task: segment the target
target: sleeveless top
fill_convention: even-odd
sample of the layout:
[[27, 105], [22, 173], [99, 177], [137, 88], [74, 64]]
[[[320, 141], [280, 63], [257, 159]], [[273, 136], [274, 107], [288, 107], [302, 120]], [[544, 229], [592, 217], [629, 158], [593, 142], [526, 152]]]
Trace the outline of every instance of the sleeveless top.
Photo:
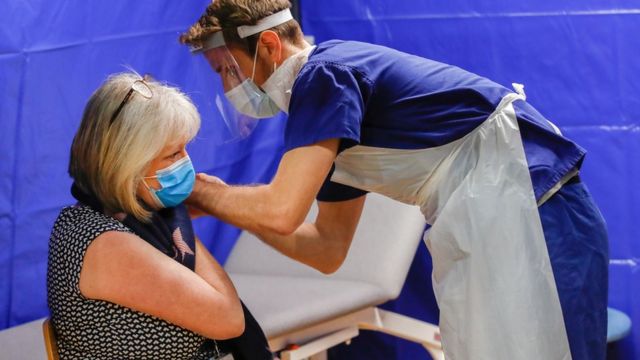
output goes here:
[[49, 242], [49, 251], [47, 277], [48, 304], [51, 312], [51, 320], [55, 328], [60, 360], [75, 359], [152, 359], [156, 360], [167, 359], [176, 360], [181, 359], [202, 360], [222, 357], [213, 342], [195, 333], [153, 316], [106, 301], [88, 299], [81, 294], [79, 286], [80, 274], [85, 253], [91, 242], [104, 232], [111, 231], [134, 232], [126, 226], [115, 219], [96, 211], [86, 205], [78, 205], [63, 209], [55, 222]]

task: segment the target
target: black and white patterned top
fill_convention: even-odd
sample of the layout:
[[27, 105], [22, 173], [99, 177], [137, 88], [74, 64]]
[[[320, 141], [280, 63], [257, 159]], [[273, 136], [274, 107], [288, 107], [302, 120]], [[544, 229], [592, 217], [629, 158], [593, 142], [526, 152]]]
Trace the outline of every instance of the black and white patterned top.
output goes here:
[[47, 277], [48, 303], [51, 313], [51, 320], [55, 328], [60, 360], [89, 359], [93, 360], [112, 359], [131, 359], [176, 360], [181, 359], [202, 360], [221, 357], [214, 344], [197, 334], [147, 314], [105, 301], [88, 299], [80, 293], [79, 282], [85, 252], [92, 241], [101, 234], [108, 231], [132, 232], [129, 228], [118, 221], [87, 206], [79, 205], [63, 209], [56, 221], [50, 238]]

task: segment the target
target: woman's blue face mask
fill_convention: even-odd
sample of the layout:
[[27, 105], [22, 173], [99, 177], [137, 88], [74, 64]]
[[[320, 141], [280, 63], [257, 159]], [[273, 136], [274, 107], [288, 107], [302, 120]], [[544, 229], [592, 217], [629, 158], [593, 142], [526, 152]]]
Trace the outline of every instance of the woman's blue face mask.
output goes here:
[[[191, 193], [195, 182], [195, 171], [189, 156], [186, 156], [165, 168], [156, 171], [156, 176], [144, 177], [143, 182], [149, 191], [157, 206], [161, 208], [174, 207], [186, 200]], [[156, 179], [162, 188], [155, 190], [149, 186], [144, 179], [150, 179], [152, 178]]]

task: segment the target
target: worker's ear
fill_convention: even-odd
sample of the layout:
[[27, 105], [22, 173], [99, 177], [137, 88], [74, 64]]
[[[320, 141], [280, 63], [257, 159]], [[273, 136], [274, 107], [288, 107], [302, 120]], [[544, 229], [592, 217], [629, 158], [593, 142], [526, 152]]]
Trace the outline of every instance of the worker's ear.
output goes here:
[[258, 49], [260, 57], [268, 62], [273, 63], [280, 63], [282, 60], [282, 44], [278, 35], [274, 31], [270, 30], [265, 30], [261, 35], [259, 39], [259, 44]]

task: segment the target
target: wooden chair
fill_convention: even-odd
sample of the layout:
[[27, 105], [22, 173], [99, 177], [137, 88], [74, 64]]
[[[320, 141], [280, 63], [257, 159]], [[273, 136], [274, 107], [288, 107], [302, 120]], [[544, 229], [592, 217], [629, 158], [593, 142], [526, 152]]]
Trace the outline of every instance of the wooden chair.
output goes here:
[[48, 360], [58, 360], [59, 358], [58, 349], [56, 340], [55, 331], [51, 322], [49, 318], [44, 320], [42, 325], [44, 338], [45, 347], [47, 355]]

